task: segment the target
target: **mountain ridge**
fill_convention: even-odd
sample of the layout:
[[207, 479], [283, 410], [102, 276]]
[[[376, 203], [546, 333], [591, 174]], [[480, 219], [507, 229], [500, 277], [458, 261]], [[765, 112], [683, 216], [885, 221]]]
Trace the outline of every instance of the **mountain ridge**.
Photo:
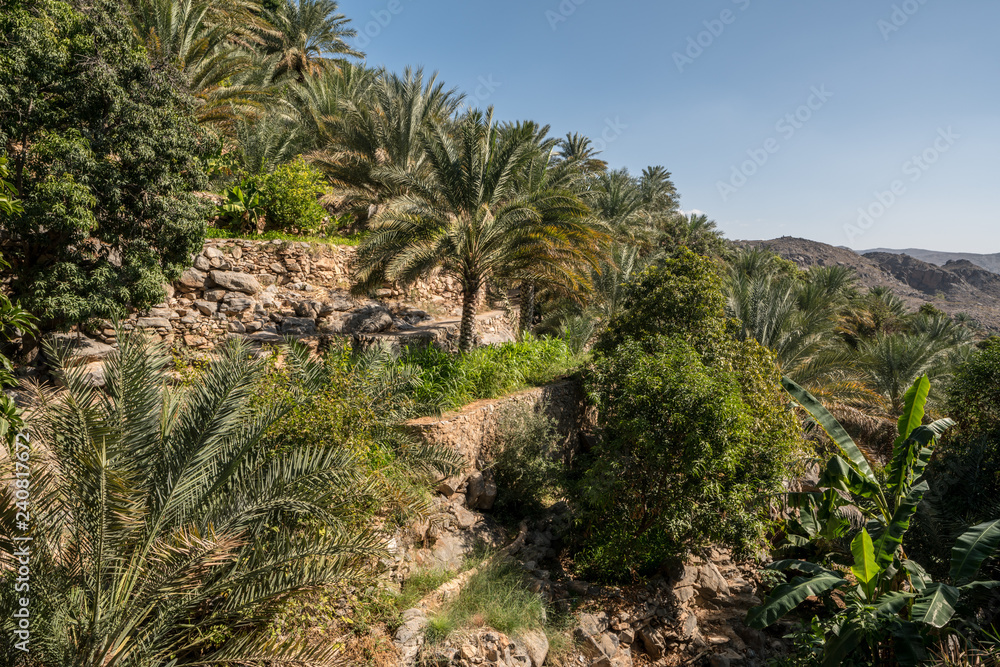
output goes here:
[[[941, 265], [898, 251], [884, 251], [880, 250], [858, 251], [800, 238], [786, 236], [772, 240], [740, 241], [734, 242], [739, 246], [767, 247], [785, 259], [795, 262], [800, 268], [807, 269], [813, 266], [843, 265], [855, 269], [860, 288], [888, 287], [913, 310], [928, 302], [951, 316], [961, 313], [969, 314], [989, 333], [1000, 333], [1000, 272], [988, 269], [968, 258], [969, 254], [951, 253], [939, 253], [949, 257]], [[996, 258], [1000, 270], [1000, 254]], [[978, 254], [977, 258], [990, 257]]]
[[875, 248], [876, 249], [854, 251], [861, 255], [866, 255], [874, 253], [904, 254], [928, 263], [943, 266], [950, 261], [959, 261], [964, 260], [994, 273], [1000, 274], [1000, 253], [990, 254], [947, 252], [913, 248], [901, 249]]

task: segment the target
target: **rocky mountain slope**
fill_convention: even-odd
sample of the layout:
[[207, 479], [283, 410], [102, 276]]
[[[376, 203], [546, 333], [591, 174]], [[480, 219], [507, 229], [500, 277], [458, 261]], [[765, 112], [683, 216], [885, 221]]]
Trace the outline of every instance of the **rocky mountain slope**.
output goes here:
[[854, 267], [861, 287], [866, 288], [878, 286], [890, 288], [912, 308], [918, 308], [926, 302], [950, 314], [967, 313], [977, 320], [987, 332], [1000, 332], [1000, 275], [991, 271], [968, 259], [954, 259], [939, 265], [897, 252], [870, 251], [864, 254], [814, 241], [791, 237], [782, 237], [767, 241], [741, 241], [740, 245], [766, 246], [784, 258], [793, 261], [801, 267], [840, 265]]
[[964, 253], [953, 253], [911, 248], [902, 250], [894, 249], [878, 248], [874, 249], [857, 251], [862, 255], [874, 253], [904, 254], [928, 263], [943, 266], [952, 261], [966, 261], [976, 266], [995, 273], [1000, 273], [1000, 253], [990, 254]]

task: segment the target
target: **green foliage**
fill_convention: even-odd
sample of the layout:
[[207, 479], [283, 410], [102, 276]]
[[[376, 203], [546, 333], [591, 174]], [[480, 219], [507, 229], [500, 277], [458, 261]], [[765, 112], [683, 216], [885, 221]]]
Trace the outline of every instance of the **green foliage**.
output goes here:
[[318, 198], [327, 192], [322, 175], [317, 169], [308, 165], [300, 158], [279, 166], [264, 178], [260, 188], [261, 201], [268, 228], [289, 232], [293, 231], [305, 234], [314, 234], [323, 230], [327, 214]]
[[0, 144], [11, 158], [13, 183], [23, 203], [24, 214], [2, 220], [5, 253], [13, 267], [12, 293], [47, 324], [69, 324], [93, 317], [108, 317], [128, 307], [144, 308], [163, 300], [163, 283], [177, 277], [202, 242], [205, 211], [191, 191], [201, 187], [203, 175], [196, 161], [202, 135], [190, 116], [189, 104], [174, 92], [166, 74], [151, 67], [142, 48], [134, 43], [124, 11], [115, 3], [102, 0], [80, 11], [59, 0], [6, 3], [0, 13], [0, 34], [4, 34], [4, 48], [0, 50]]
[[573, 353], [561, 338], [534, 338], [529, 335], [519, 342], [478, 348], [471, 352], [455, 355], [430, 346], [407, 353], [402, 359], [403, 363], [414, 365], [420, 369], [419, 381], [414, 390], [414, 398], [424, 411], [440, 412], [457, 408], [477, 400], [494, 398], [533, 386], [541, 386], [573, 371], [580, 365], [581, 359]]
[[244, 178], [237, 184], [232, 185], [225, 191], [226, 201], [218, 206], [219, 218], [223, 225], [239, 232], [255, 232], [261, 228], [264, 215], [261, 203], [261, 192], [254, 180], [249, 178]]
[[206, 238], [258, 240], [280, 240], [290, 242], [299, 242], [334, 245], [358, 246], [364, 237], [359, 234], [345, 236], [341, 235], [317, 236], [301, 235], [278, 231], [267, 231], [261, 234], [242, 234], [219, 228], [209, 227], [206, 231]]
[[[22, 411], [18, 408], [12, 398], [1, 390], [15, 384], [13, 363], [6, 355], [0, 354], [0, 441], [9, 442], [9, 435], [23, 427]], [[0, 337], [9, 341], [19, 334], [36, 334], [35, 318], [21, 308], [18, 303], [12, 302], [6, 293], [0, 292]], [[0, 223], [6, 217], [19, 214], [22, 210], [13, 185], [5, 180], [9, 175], [6, 158], [0, 157]], [[0, 269], [9, 268], [9, 264], [0, 256]]]
[[546, 415], [543, 407], [536, 411], [511, 407], [500, 419], [497, 432], [497, 443], [492, 466], [498, 491], [494, 507], [494, 512], [516, 521], [536, 514], [544, 508], [546, 501], [559, 496], [565, 482], [565, 470], [557, 447], [561, 440], [554, 421]]
[[710, 542], [723, 543], [745, 553], [761, 548], [768, 520], [769, 497], [779, 491], [798, 440], [798, 427], [783, 405], [774, 358], [754, 341], [737, 341], [727, 334], [719, 276], [710, 260], [684, 251], [677, 256], [647, 270], [629, 289], [624, 306], [595, 345], [594, 363], [586, 384], [598, 411], [602, 439], [586, 461], [579, 491], [585, 531], [577, 561], [596, 576], [618, 577], [628, 573], [655, 570], [668, 560]]
[[[747, 624], [760, 628], [771, 626], [811, 596], [827, 597], [836, 589], [844, 604], [830, 606], [832, 619], [813, 622], [812, 635], [817, 641], [807, 650], [820, 665], [840, 665], [846, 660], [876, 662], [891, 659], [902, 665], [914, 665], [928, 660], [928, 651], [941, 635], [941, 630], [966, 624], [956, 613], [961, 599], [971, 597], [975, 589], [996, 587], [1000, 583], [972, 581], [985, 560], [1000, 547], [1000, 519], [976, 526], [958, 538], [951, 551], [951, 566], [947, 581], [934, 581], [921, 565], [910, 559], [901, 547], [912, 518], [929, 487], [922, 477], [939, 435], [951, 424], [950, 419], [921, 426], [931, 381], [924, 376], [906, 394], [892, 460], [885, 472], [886, 484], [881, 484], [861, 451], [832, 416], [810, 394], [786, 379], [785, 384], [794, 399], [816, 419], [843, 454], [831, 458], [819, 481], [819, 492], [798, 495], [799, 518], [789, 521], [789, 535], [798, 547], [833, 538], [847, 538], [852, 531], [837, 510], [850, 504], [864, 515], [868, 523], [851, 537], [847, 571], [836, 571], [807, 560], [781, 560], [767, 567], [772, 570], [802, 574], [775, 588], [764, 604], [749, 611]], [[821, 629], [826, 637], [816, 636]]]
[[[32, 508], [31, 654], [41, 664], [77, 664], [256, 663], [283, 659], [308, 664], [329, 661], [333, 647], [274, 640], [266, 630], [281, 601], [345, 579], [362, 578], [373, 557], [383, 554], [383, 536], [359, 519], [358, 508], [379, 500], [367, 472], [352, 451], [286, 440], [282, 448], [260, 447], [261, 440], [288, 409], [283, 404], [260, 410], [253, 404], [267, 367], [239, 343], [225, 347], [197, 381], [185, 388], [171, 388], [166, 373], [170, 357], [158, 346], [120, 331], [118, 353], [105, 362], [106, 394], [91, 386], [82, 369], [58, 365], [67, 392], [56, 396], [41, 392], [31, 423]], [[0, 501], [0, 534], [16, 535], [12, 453], [0, 461], [4, 476]], [[0, 590], [1, 632], [14, 637], [14, 570], [6, 570]], [[296, 347], [289, 351], [299, 386], [311, 386], [321, 374], [314, 365], [301, 363], [309, 351]], [[12, 542], [0, 541], [0, 559], [7, 564], [14, 560]], [[9, 642], [3, 656], [11, 663], [15, 653]]]

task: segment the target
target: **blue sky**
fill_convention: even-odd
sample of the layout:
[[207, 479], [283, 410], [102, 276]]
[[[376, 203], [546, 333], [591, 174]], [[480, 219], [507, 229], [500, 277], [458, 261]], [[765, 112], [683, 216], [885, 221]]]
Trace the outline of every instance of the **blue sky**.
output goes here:
[[473, 106], [493, 106], [503, 119], [531, 119], [551, 125], [553, 134], [582, 133], [604, 142], [604, 160], [637, 173], [647, 165], [662, 164], [672, 172], [685, 210], [704, 210], [733, 239], [757, 239], [791, 235], [862, 249], [877, 247], [924, 247], [947, 251], [1000, 252], [1000, 38], [1000, 3], [995, 0], [639, 0], [341, 0], [341, 10], [353, 20], [369, 63], [400, 71], [408, 64], [438, 71], [445, 82], [466, 92]]

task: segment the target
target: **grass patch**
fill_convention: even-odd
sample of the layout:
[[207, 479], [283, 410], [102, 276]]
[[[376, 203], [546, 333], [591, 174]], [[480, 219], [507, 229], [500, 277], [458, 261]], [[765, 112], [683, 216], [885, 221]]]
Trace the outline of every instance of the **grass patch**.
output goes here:
[[397, 601], [397, 607], [402, 611], [410, 608], [425, 596], [456, 576], [455, 573], [442, 569], [432, 569], [430, 570], [420, 570], [411, 574], [411, 576], [404, 581], [400, 595]]
[[440, 412], [457, 408], [477, 400], [496, 398], [527, 388], [544, 385], [573, 372], [583, 364], [584, 358], [573, 353], [565, 341], [559, 338], [542, 338], [526, 337], [524, 341], [480, 348], [464, 354], [451, 354], [432, 347], [425, 348], [408, 353], [400, 362], [417, 367], [420, 372], [419, 381], [414, 389], [414, 397], [427, 413]]
[[546, 620], [546, 605], [541, 597], [527, 589], [523, 573], [515, 563], [499, 562], [487, 566], [471, 578], [453, 603], [431, 618], [427, 630], [427, 640], [432, 643], [439, 643], [456, 631], [465, 628], [489, 627], [508, 635], [513, 635], [523, 630], [544, 628]]
[[262, 234], [240, 234], [223, 229], [208, 226], [206, 230], [206, 238], [213, 239], [228, 239], [262, 241], [279, 240], [293, 242], [320, 243], [330, 245], [356, 246], [360, 244], [363, 236], [359, 234], [348, 236], [317, 236], [301, 235], [275, 230], [266, 232]]

